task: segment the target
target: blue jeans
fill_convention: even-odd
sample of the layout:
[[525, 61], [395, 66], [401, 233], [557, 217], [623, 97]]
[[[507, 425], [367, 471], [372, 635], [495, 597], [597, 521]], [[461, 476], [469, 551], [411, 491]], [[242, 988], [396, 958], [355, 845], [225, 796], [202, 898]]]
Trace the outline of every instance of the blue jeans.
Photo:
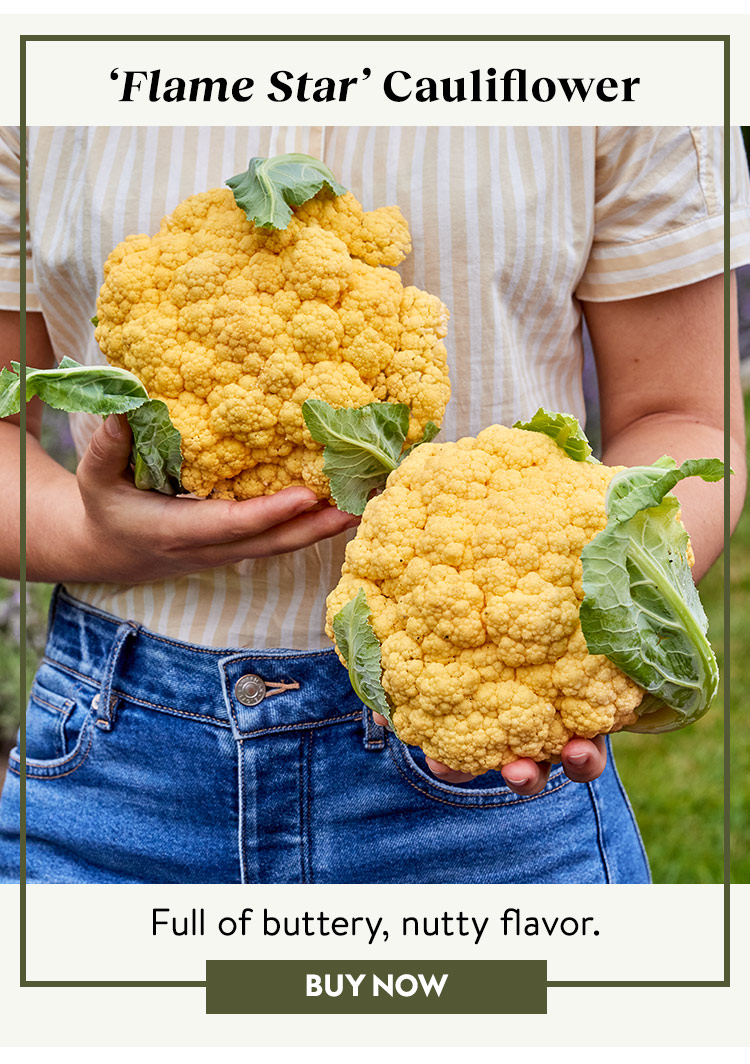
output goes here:
[[[443, 784], [428, 772], [421, 754], [375, 724], [354, 693], [334, 651], [218, 650], [174, 641], [76, 602], [60, 589], [53, 598], [47, 653], [34, 682], [27, 714], [27, 877], [30, 882], [103, 883], [205, 882], [336, 883], [368, 882], [561, 883], [649, 882], [648, 865], [633, 816], [610, 756], [605, 773], [591, 785], [573, 783], [555, 766], [541, 795], [519, 798], [495, 771], [465, 785]], [[19, 758], [13, 750], [0, 805], [0, 882], [19, 879]]]

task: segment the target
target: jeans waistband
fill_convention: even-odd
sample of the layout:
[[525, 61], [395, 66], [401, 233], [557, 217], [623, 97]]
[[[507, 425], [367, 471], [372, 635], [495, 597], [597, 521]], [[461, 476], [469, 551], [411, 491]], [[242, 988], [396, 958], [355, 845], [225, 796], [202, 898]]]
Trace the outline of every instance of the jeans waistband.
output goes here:
[[52, 600], [46, 658], [100, 689], [100, 725], [106, 727], [119, 701], [125, 698], [177, 714], [186, 719], [206, 718], [232, 728], [237, 738], [286, 727], [304, 727], [362, 715], [362, 704], [351, 689], [348, 676], [333, 649], [318, 651], [203, 647], [169, 638], [75, 600], [59, 586]]

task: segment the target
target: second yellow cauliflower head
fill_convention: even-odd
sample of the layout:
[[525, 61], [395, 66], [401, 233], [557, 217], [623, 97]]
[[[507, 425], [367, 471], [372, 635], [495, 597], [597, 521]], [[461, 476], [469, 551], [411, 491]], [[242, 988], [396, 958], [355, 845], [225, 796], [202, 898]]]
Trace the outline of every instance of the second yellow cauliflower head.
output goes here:
[[396, 206], [365, 212], [351, 193], [334, 197], [322, 192], [296, 210], [286, 230], [269, 230], [252, 225], [229, 189], [214, 189], [188, 198], [164, 219], [156, 236], [130, 236], [109, 255], [97, 304], [96, 338], [109, 363], [134, 372], [154, 399], [163, 399], [183, 442], [182, 485], [193, 494], [243, 499], [272, 493], [290, 485], [309, 485], [321, 498], [330, 495], [320, 446], [313, 441], [303, 421], [302, 405], [307, 398], [321, 398], [335, 407], [356, 407], [378, 401], [405, 403], [411, 410], [408, 443], [420, 439], [428, 421], [441, 422], [450, 393], [444, 344], [449, 312], [437, 297], [403, 284], [394, 269], [411, 249], [407, 224]]
[[555, 761], [572, 736], [591, 738], [633, 723], [644, 692], [603, 655], [589, 654], [578, 616], [583, 596], [581, 550], [607, 523], [603, 498], [615, 468], [569, 458], [551, 438], [538, 432], [494, 426], [456, 443], [421, 445], [390, 475], [385, 492], [368, 503], [356, 538], [348, 544], [341, 580], [328, 599], [327, 632], [333, 638], [333, 617], [363, 589], [382, 653], [382, 684], [391, 705], [394, 726], [399, 738], [454, 769], [479, 775], [522, 757]]

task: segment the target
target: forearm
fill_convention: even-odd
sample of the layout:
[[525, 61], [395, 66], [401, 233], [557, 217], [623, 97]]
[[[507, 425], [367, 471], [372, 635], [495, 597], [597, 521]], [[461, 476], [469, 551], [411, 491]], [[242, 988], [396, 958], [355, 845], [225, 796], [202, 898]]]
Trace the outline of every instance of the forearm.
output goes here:
[[[609, 465], [649, 464], [662, 455], [669, 454], [680, 464], [686, 458], [709, 457], [724, 458], [725, 435], [722, 430], [678, 414], [667, 412], [650, 414], [630, 424], [607, 442], [602, 461]], [[673, 492], [680, 498], [682, 519], [690, 535], [696, 559], [693, 575], [698, 581], [722, 552], [724, 544], [724, 482], [706, 483], [696, 478], [690, 478], [677, 485]], [[735, 528], [743, 504], [746, 481], [745, 453], [734, 437], [730, 437], [730, 465], [734, 472], [730, 479], [730, 525]]]
[[[725, 280], [720, 274], [686, 287], [639, 298], [583, 305], [596, 357], [599, 382], [604, 462], [615, 465], [649, 464], [665, 453], [680, 462], [689, 457], [725, 457], [725, 433], [730, 441], [731, 491], [730, 521], [734, 528], [743, 504], [745, 488], [745, 432], [739, 373], [736, 285], [733, 275], [729, 280], [728, 324], [729, 328], [728, 411], [725, 407]], [[681, 482], [674, 491], [682, 503], [682, 518], [689, 532], [696, 557], [695, 578], [699, 579], [722, 551], [724, 531], [724, 483], [707, 484], [694, 478]]]
[[[83, 523], [83, 507], [75, 476], [52, 459], [34, 436], [28, 433], [26, 437], [26, 575], [29, 580], [55, 582], [61, 580], [86, 579], [85, 560], [87, 552], [81, 538]], [[0, 563], [0, 576], [16, 580], [19, 576], [21, 519], [20, 508], [20, 480], [21, 440], [19, 428], [10, 422], [0, 423], [0, 448], [4, 457], [0, 474], [0, 489], [4, 503], [0, 511], [0, 534], [5, 545]]]

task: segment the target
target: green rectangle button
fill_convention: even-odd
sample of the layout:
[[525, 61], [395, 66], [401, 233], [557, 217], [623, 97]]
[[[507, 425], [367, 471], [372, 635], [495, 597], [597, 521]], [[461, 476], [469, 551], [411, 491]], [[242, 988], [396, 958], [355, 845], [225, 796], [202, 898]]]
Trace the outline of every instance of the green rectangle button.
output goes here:
[[212, 1014], [408, 1013], [501, 1014], [546, 1013], [546, 960], [396, 960], [387, 962], [304, 960], [283, 961], [239, 960], [208, 960], [206, 976], [206, 1013]]

